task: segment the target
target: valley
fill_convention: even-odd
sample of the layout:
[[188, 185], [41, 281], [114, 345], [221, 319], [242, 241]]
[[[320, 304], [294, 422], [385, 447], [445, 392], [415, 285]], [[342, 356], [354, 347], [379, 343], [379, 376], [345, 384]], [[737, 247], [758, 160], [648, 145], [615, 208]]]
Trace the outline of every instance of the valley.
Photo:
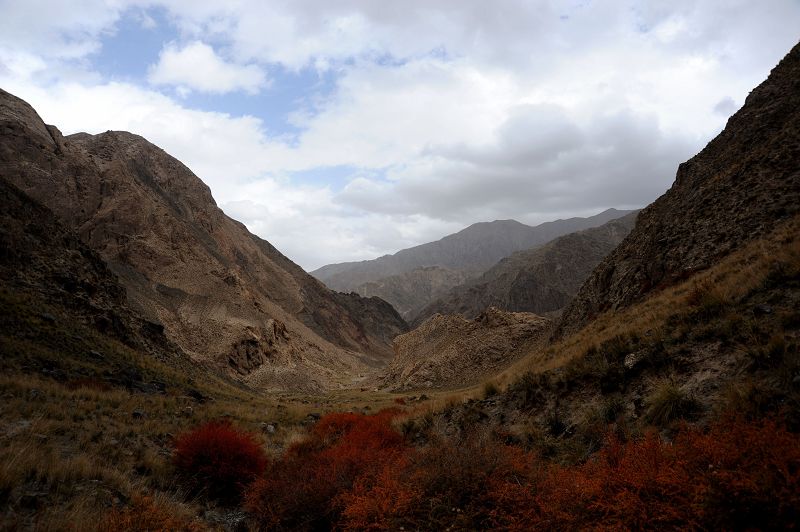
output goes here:
[[640, 211], [615, 210], [531, 226], [511, 220], [478, 223], [439, 240], [368, 261], [326, 265], [310, 274], [219, 208], [208, 186], [182, 163], [139, 135], [122, 131], [64, 136], [22, 99], [0, 89], [0, 492], [1, 530], [504, 530], [609, 528], [783, 529], [795, 526], [800, 493], [800, 45], [796, 45], [701, 152], [679, 166], [672, 188]]

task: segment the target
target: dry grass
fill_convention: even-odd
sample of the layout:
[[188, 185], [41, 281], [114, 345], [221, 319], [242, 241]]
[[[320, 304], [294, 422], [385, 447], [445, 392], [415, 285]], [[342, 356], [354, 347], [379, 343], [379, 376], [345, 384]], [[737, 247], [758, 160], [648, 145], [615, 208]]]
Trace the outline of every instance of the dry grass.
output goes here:
[[653, 387], [653, 391], [647, 400], [648, 409], [645, 415], [647, 422], [664, 428], [674, 421], [692, 416], [697, 412], [698, 404], [696, 400], [682, 388], [674, 378], [667, 378]]
[[713, 268], [699, 273], [687, 280], [658, 292], [641, 302], [626, 309], [606, 312], [575, 334], [542, 349], [535, 350], [496, 377], [495, 381], [501, 386], [506, 385], [527, 371], [543, 372], [564, 366], [567, 362], [583, 355], [594, 346], [619, 336], [636, 335], [664, 335], [663, 328], [671, 316], [686, 310], [688, 306], [698, 306], [707, 310], [716, 305], [738, 301], [756, 289], [763, 286], [782, 272], [800, 270], [800, 217], [796, 217], [782, 225], [766, 238], [752, 243], [725, 258]]
[[113, 507], [124, 506], [139, 496], [157, 497], [160, 507], [176, 506], [182, 513], [199, 514], [201, 501], [187, 502], [181, 485], [176, 481], [171, 459], [173, 437], [204, 421], [226, 417], [238, 426], [260, 434], [263, 422], [278, 423], [276, 433], [262, 436], [264, 444], [274, 455], [301, 436], [295, 412], [280, 408], [270, 399], [242, 393], [221, 396], [204, 404], [197, 404], [185, 396], [132, 393], [118, 389], [103, 390], [81, 387], [75, 389], [48, 379], [30, 375], [2, 375], [0, 379], [0, 467], [0, 529], [31, 528], [46, 530], [86, 529], [89, 523], [97, 523]]

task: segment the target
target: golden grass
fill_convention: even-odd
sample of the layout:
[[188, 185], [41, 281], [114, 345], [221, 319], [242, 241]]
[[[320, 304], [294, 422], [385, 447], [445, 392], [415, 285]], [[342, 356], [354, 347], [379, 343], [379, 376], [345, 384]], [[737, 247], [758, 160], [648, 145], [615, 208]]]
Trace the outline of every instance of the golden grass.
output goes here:
[[[84, 387], [73, 389], [54, 381], [31, 375], [1, 375], [0, 380], [0, 485], [0, 508], [11, 509], [0, 513], [0, 529], [13, 528], [52, 530], [87, 529], [90, 523], [96, 523], [114, 506], [126, 504], [135, 497], [146, 495], [163, 498], [159, 505], [176, 506], [194, 515], [199, 511], [196, 504], [184, 502], [184, 493], [176, 481], [171, 462], [172, 438], [199, 423], [224, 416], [240, 427], [260, 434], [263, 422], [278, 423], [276, 434], [262, 435], [265, 446], [274, 454], [299, 437], [295, 412], [279, 409], [272, 399], [253, 395], [223, 396], [202, 405], [196, 404], [180, 395], [149, 395], [116, 389], [102, 390]], [[134, 411], [143, 413], [142, 419], [133, 415]]]
[[622, 310], [605, 312], [578, 332], [549, 346], [534, 350], [497, 376], [494, 381], [502, 387], [527, 371], [542, 372], [561, 367], [576, 357], [583, 356], [590, 348], [620, 335], [641, 334], [662, 335], [662, 328], [670, 316], [682, 311], [702, 293], [723, 303], [737, 301], [764, 283], [777, 267], [800, 268], [800, 217], [795, 217], [780, 226], [765, 238], [751, 243], [726, 257], [713, 267], [698, 273], [689, 279], [655, 293], [643, 301]]

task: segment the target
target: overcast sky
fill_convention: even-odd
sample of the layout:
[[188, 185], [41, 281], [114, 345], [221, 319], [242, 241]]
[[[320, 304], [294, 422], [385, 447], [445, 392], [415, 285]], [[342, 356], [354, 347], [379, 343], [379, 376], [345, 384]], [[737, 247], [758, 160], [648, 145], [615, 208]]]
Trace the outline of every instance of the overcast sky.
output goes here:
[[670, 187], [678, 164], [702, 148], [800, 37], [800, 0], [611, 1], [415, 0], [158, 1], [139, 0], [0, 0], [0, 86], [28, 101], [63, 132], [125, 130], [141, 134], [187, 164], [210, 187], [217, 202], [229, 214], [309, 270], [331, 262], [366, 259], [439, 238], [475, 222], [511, 218], [533, 224], [562, 217], [590, 215], [610, 207], [629, 208], [645, 206]]

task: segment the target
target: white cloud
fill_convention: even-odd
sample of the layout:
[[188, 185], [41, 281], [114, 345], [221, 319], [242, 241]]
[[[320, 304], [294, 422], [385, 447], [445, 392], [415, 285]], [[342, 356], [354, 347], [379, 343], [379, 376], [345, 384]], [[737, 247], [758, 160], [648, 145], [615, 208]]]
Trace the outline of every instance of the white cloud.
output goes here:
[[[369, 258], [443, 236], [475, 221], [512, 217], [531, 224], [558, 217], [587, 214], [611, 206], [642, 206], [668, 188], [678, 163], [703, 146], [798, 38], [800, 6], [795, 0], [677, 0], [668, 3], [501, 0], [488, 5], [482, 0], [411, 0], [401, 3], [350, 0], [124, 1], [46, 2], [0, 2], [0, 85], [36, 105], [46, 120], [68, 131], [122, 129], [138, 132], [182, 160], [210, 185], [219, 205], [308, 269], [328, 262]], [[287, 110], [299, 131], [290, 141], [269, 135], [256, 110], [241, 116], [188, 108], [187, 101], [160, 93], [159, 87], [215, 93], [255, 92], [268, 86], [264, 68], [326, 69], [336, 82], [324, 98]], [[149, 80], [111, 82], [92, 71], [91, 59], [122, 16], [132, 13], [147, 27], [151, 6], [162, 6], [179, 32], [158, 56], [143, 59], [152, 65]], [[334, 166], [354, 167], [349, 183], [339, 189], [323, 184], [302, 184], [292, 177], [294, 171], [312, 171], [317, 175]]]
[[122, 10], [121, 3], [97, 0], [54, 1], [48, 0], [0, 0], [0, 47], [21, 50], [47, 58], [80, 58], [99, 49], [101, 37], [112, 29]]
[[161, 52], [157, 63], [148, 69], [148, 80], [154, 85], [171, 85], [181, 88], [213, 93], [224, 93], [242, 90], [251, 94], [257, 92], [267, 84], [265, 72], [256, 64], [240, 65], [227, 62], [218, 55], [212, 47], [200, 41], [194, 41], [181, 48], [174, 43], [167, 44]]

